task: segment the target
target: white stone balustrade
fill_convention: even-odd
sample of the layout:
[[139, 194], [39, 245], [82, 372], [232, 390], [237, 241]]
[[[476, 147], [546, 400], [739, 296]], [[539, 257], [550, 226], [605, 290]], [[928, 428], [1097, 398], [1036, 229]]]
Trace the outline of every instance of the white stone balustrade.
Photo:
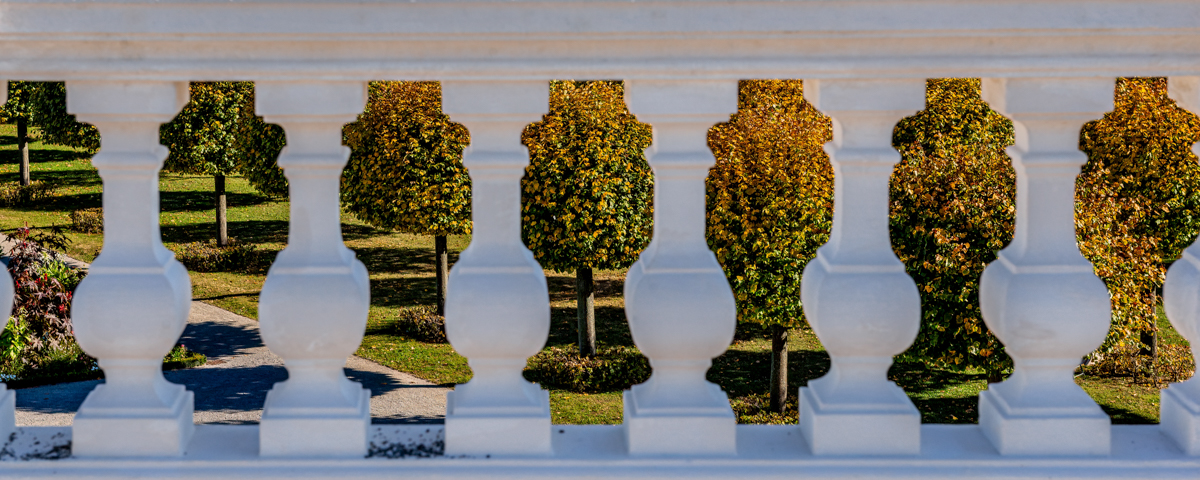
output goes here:
[[290, 220], [288, 244], [272, 265], [262, 289], [259, 306], [260, 327], [264, 343], [284, 360], [290, 378], [275, 385], [267, 396], [259, 431], [260, 455], [274, 457], [361, 457], [367, 454], [370, 419], [370, 391], [345, 377], [343, 370], [348, 357], [358, 348], [363, 336], [368, 313], [370, 289], [367, 270], [342, 241], [340, 217], [340, 176], [351, 150], [342, 145], [342, 127], [363, 111], [366, 99], [366, 82], [257, 82], [256, 86], [256, 108], [266, 121], [282, 125], [288, 142], [278, 161], [290, 184]]
[[72, 454], [81, 457], [182, 456], [193, 431], [193, 394], [180, 385], [167, 382], [161, 373], [162, 359], [172, 348], [184, 329], [190, 308], [191, 286], [187, 271], [162, 244], [159, 226], [159, 200], [158, 173], [169, 151], [159, 143], [159, 126], [174, 117], [188, 100], [188, 83], [184, 82], [119, 81], [76, 81], [67, 83], [67, 108], [81, 121], [95, 125], [101, 134], [101, 149], [92, 159], [104, 183], [104, 246], [75, 292], [71, 313], [77, 341], [84, 351], [97, 358], [106, 380], [89, 394], [73, 420]]
[[504, 81], [500, 82], [442, 82], [443, 112], [469, 129], [471, 142], [462, 159], [472, 179], [472, 239], [449, 273], [446, 303], [446, 334], [456, 351], [468, 358], [474, 377], [447, 394], [446, 451], [452, 455], [546, 456], [552, 454], [549, 394], [521, 376], [527, 360], [545, 345], [551, 324], [548, 287], [541, 267], [521, 241], [521, 178], [530, 159], [520, 137], [525, 126], [540, 119], [548, 109], [549, 84], [545, 81]]
[[[1198, 344], [1200, 344], [1200, 240], [1185, 249], [1180, 259], [1173, 263], [1168, 271], [1163, 290], [1164, 309], [1173, 327], [1192, 344], [1193, 358], [1200, 360]], [[1200, 379], [1194, 376], [1189, 380], [1171, 385], [1162, 391], [1160, 401], [1160, 421], [1164, 433], [1171, 437], [1181, 449], [1189, 455], [1200, 456]], [[1200, 113], [1200, 76], [1169, 77], [1168, 94], [1180, 107], [1195, 113]], [[1200, 144], [1193, 146], [1193, 151], [1200, 155]]]
[[1080, 131], [1085, 122], [1097, 119], [1113, 107], [1114, 78], [1023, 78], [1019, 79], [983, 79], [983, 98], [996, 111], [1013, 120], [1015, 144], [1007, 149], [1017, 173], [1016, 223], [1013, 240], [984, 271], [980, 282], [980, 305], [986, 325], [999, 338], [1014, 361], [1014, 372], [1007, 380], [991, 385], [979, 395], [980, 428], [1002, 455], [1108, 455], [1112, 446], [1109, 418], [1072, 378], [1081, 358], [1102, 344], [1111, 320], [1109, 292], [1077, 247], [1074, 219], [1075, 179], [1088, 157], [1079, 150]]
[[833, 120], [833, 140], [825, 145], [834, 169], [834, 216], [830, 239], [804, 269], [801, 294], [805, 317], [831, 356], [831, 370], [799, 390], [800, 429], [814, 454], [914, 455], [920, 453], [920, 414], [901, 388], [886, 379], [893, 357], [908, 348], [920, 328], [920, 299], [916, 286], [891, 248], [889, 232], [889, 182], [893, 167], [901, 156], [891, 145], [895, 123], [923, 107], [926, 82], [922, 79], [880, 80], [806, 80], [805, 98]]
[[653, 127], [653, 143], [645, 152], [655, 175], [653, 239], [628, 272], [624, 288], [626, 313], [635, 344], [649, 359], [653, 371], [649, 380], [626, 391], [623, 398], [627, 448], [631, 455], [734, 455], [736, 451], [736, 420], [724, 391], [704, 378], [713, 358], [721, 355], [732, 341], [736, 320], [736, 304], [725, 275], [705, 239], [705, 178], [716, 161], [707, 145], [707, 133], [714, 124], [727, 120], [737, 107], [737, 83], [730, 81], [664, 81], [630, 80], [624, 85], [629, 111]]
[[[0, 77], [67, 82], [69, 110], [99, 127], [104, 145], [93, 160], [104, 182], [105, 234], [103, 250], [78, 290], [72, 310], [79, 344], [98, 358], [108, 380], [89, 395], [71, 428], [12, 426], [14, 391], [0, 386], [0, 478], [600, 478], [1019, 478], [1194, 479], [1200, 471], [1200, 380], [1173, 385], [1162, 393], [1162, 425], [1115, 425], [1070, 378], [1080, 358], [1101, 343], [1109, 320], [1109, 296], [1074, 243], [1074, 179], [1086, 157], [1078, 149], [1079, 127], [1111, 110], [1115, 77], [1170, 76], [1170, 93], [1183, 107], [1200, 112], [1200, 3], [1175, 0], [901, 0], [875, 1], [603, 0], [370, 2], [360, 0], [284, 2], [6, 0], [0, 3]], [[520, 133], [548, 110], [548, 79], [625, 79], [629, 110], [655, 129], [648, 158], [655, 173], [655, 229], [652, 242], [625, 279], [626, 312], [635, 341], [655, 367], [651, 379], [625, 393], [625, 425], [552, 425], [547, 392], [522, 378], [522, 367], [546, 343], [551, 314], [546, 278], [520, 239], [520, 179], [529, 160]], [[444, 112], [470, 129], [471, 145], [463, 160], [472, 177], [474, 233], [449, 278], [446, 331], [456, 351], [467, 357], [475, 376], [449, 395], [445, 426], [370, 425], [368, 392], [341, 371], [362, 338], [369, 301], [368, 274], [339, 236], [339, 179], [347, 157], [340, 130], [362, 110], [368, 80], [434, 80], [443, 82]], [[190, 279], [159, 239], [157, 174], [165, 155], [157, 134], [186, 102], [187, 81], [256, 80], [258, 112], [284, 127], [289, 145], [279, 160], [291, 183], [290, 241], [270, 270], [259, 308], [264, 341], [285, 360], [290, 377], [270, 391], [260, 425], [192, 425], [192, 393], [163, 379], [160, 360], [178, 338], [189, 311]], [[836, 171], [834, 232], [805, 272], [802, 298], [809, 320], [832, 357], [832, 371], [801, 390], [800, 425], [737, 425], [726, 394], [704, 378], [711, 361], [731, 344], [736, 308], [727, 281], [705, 242], [704, 179], [713, 161], [706, 132], [735, 110], [738, 79], [805, 78], [808, 98], [835, 121], [835, 135], [827, 148]], [[1016, 237], [983, 274], [980, 298], [986, 322], [1015, 359], [1015, 374], [981, 394], [979, 425], [924, 425], [905, 394], [885, 377], [892, 356], [909, 346], [920, 324], [919, 296], [888, 243], [888, 179], [899, 156], [890, 146], [895, 122], [921, 108], [923, 78], [984, 77], [985, 101], [1014, 121], [1017, 142], [1009, 151], [1018, 175]], [[1189, 341], [1200, 342], [1200, 246], [1193, 245], [1169, 272], [1164, 301], [1170, 320]], [[431, 452], [444, 437], [444, 456], [384, 460], [397, 444], [420, 437]], [[20, 461], [38, 441], [72, 457], [54, 461]], [[11, 285], [0, 274], [0, 301], [11, 297]]]

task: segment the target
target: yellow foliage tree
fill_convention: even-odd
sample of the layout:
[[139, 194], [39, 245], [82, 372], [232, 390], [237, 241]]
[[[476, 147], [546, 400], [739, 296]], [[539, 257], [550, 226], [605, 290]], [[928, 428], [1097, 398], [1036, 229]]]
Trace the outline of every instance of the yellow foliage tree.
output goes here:
[[435, 237], [438, 315], [444, 314], [448, 259], [446, 236], [471, 233], [470, 209], [471, 183], [462, 161], [462, 152], [470, 140], [466, 128], [452, 121], [441, 111], [441, 85], [436, 82], [371, 82], [368, 102], [357, 122], [347, 125], [344, 130], [345, 142], [353, 151], [343, 174], [342, 189], [345, 208], [364, 221], [379, 227]]
[[786, 341], [788, 329], [804, 324], [800, 300], [800, 280], [804, 267], [815, 255], [816, 249], [828, 240], [832, 220], [833, 198], [833, 170], [822, 145], [832, 138], [832, 122], [804, 100], [801, 80], [752, 80], [739, 82], [739, 111], [709, 131], [709, 144], [717, 160], [707, 180], [707, 237], [736, 295], [739, 320], [770, 326], [772, 341], [771, 410], [782, 413], [788, 390]]
[[541, 121], [527, 126], [521, 140], [529, 149], [531, 160], [522, 183], [522, 234], [525, 242], [543, 267], [561, 271], [576, 270], [577, 312], [580, 354], [590, 356], [596, 353], [594, 302], [592, 280], [593, 269], [618, 269], [630, 266], [649, 242], [652, 223], [652, 173], [643, 153], [651, 141], [651, 126], [639, 122], [628, 111], [623, 99], [623, 83], [615, 81], [553, 81], [550, 88], [550, 111]]

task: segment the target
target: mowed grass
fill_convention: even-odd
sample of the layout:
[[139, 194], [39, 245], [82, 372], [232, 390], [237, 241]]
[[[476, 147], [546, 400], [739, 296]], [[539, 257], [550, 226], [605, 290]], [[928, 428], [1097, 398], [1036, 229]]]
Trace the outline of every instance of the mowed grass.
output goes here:
[[[379, 230], [345, 213], [342, 219], [345, 240], [371, 272], [371, 304], [366, 335], [357, 355], [445, 386], [469, 381], [471, 373], [466, 361], [447, 344], [430, 344], [398, 335], [394, 322], [400, 309], [435, 303], [433, 238]], [[715, 360], [707, 378], [723, 387], [743, 423], [796, 423], [796, 389], [827, 373], [830, 359], [811, 330], [794, 329], [789, 339], [789, 410], [783, 414], [766, 411], [770, 366], [770, 342], [761, 330], [745, 324], [727, 352]], [[37, 143], [32, 145], [32, 178], [57, 185], [55, 197], [29, 208], [0, 208], [0, 228], [10, 229], [26, 225], [41, 227], [67, 224], [72, 210], [101, 206], [101, 182], [86, 153]], [[888, 376], [906, 390], [928, 423], [976, 423], [977, 393], [988, 386], [983, 372], [949, 372], [917, 363], [899, 363], [892, 368]], [[162, 237], [168, 247], [215, 238], [212, 177], [164, 173], [160, 176]], [[288, 202], [259, 194], [241, 177], [227, 179], [229, 227], [231, 236], [272, 252], [284, 248], [287, 236]], [[1121, 379], [1079, 377], [1075, 380], [1113, 416], [1114, 423], [1156, 423], [1158, 418], [1158, 388]], [[266, 275], [234, 272], [191, 273], [194, 298], [257, 319], [257, 301]], [[621, 392], [589, 394], [552, 390], [550, 394], [554, 422], [564, 424], [610, 424], [622, 422]], [[600, 271], [595, 274], [598, 341], [601, 346], [634, 345], [624, 315], [622, 290], [625, 271]], [[552, 324], [548, 346], [563, 346], [576, 342], [574, 274], [548, 271]], [[0, 182], [17, 182], [18, 174], [14, 126], [0, 124]], [[90, 262], [102, 247], [102, 235], [69, 233], [72, 243], [66, 253]], [[1163, 343], [1186, 344], [1161, 317]], [[451, 263], [470, 241], [468, 237], [450, 237]]]

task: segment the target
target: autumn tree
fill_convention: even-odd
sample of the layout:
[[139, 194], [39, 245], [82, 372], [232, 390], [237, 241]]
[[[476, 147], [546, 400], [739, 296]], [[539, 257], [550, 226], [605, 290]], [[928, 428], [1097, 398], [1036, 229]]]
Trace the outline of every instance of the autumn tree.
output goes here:
[[782, 413], [788, 392], [787, 367], [788, 330], [805, 324], [800, 299], [801, 276], [805, 266], [828, 239], [832, 221], [833, 197], [833, 170], [822, 145], [832, 137], [831, 121], [803, 99], [801, 80], [752, 80], [739, 83], [739, 110], [726, 122], [709, 131], [709, 144], [717, 160], [707, 180], [707, 239], [723, 268], [737, 299], [739, 321], [770, 326], [772, 345], [770, 410]]
[[522, 234], [524, 241], [544, 268], [561, 271], [576, 271], [577, 313], [580, 355], [596, 355], [593, 270], [598, 269], [619, 269], [631, 266], [648, 243], [651, 235], [653, 177], [643, 152], [651, 143], [651, 126], [638, 122], [625, 106], [623, 83], [616, 81], [553, 81], [550, 88], [550, 110], [541, 121], [527, 126], [521, 140], [529, 149], [531, 160], [522, 183]]
[[1084, 127], [1081, 137], [1081, 148], [1090, 157], [1077, 180], [1076, 199], [1076, 219], [1081, 251], [1095, 266], [1097, 275], [1106, 283], [1112, 295], [1113, 323], [1101, 352], [1143, 353], [1153, 358], [1157, 352], [1157, 333], [1156, 310], [1168, 263], [1178, 258], [1200, 230], [1200, 167], [1190, 147], [1200, 139], [1200, 118], [1177, 106], [1167, 96], [1167, 78], [1123, 78], [1116, 81], [1114, 110]]
[[468, 131], [461, 125], [453, 122], [441, 111], [441, 88], [438, 82], [372, 82], [369, 87], [369, 98], [363, 114], [344, 129], [346, 143], [353, 151], [343, 175], [342, 191], [345, 208], [364, 221], [378, 227], [435, 237], [438, 314], [443, 316], [448, 272], [447, 236], [471, 233], [470, 211], [471, 183], [462, 161], [462, 153], [469, 141]]
[[240, 164], [274, 164], [279, 151], [249, 149], [245, 146], [266, 142], [282, 146], [282, 131], [277, 127], [269, 127], [254, 114], [254, 87], [252, 82], [193, 82], [190, 86], [190, 101], [173, 120], [160, 128], [161, 142], [171, 150], [164, 164], [164, 170], [182, 173], [214, 176], [214, 200], [216, 215], [217, 245], [226, 246], [229, 240], [227, 225], [226, 176], [234, 174]]
[[979, 368], [985, 370], [991, 380], [998, 381], [1011, 362], [998, 339], [985, 326], [978, 302], [979, 280], [984, 268], [1012, 238], [1015, 219], [1015, 172], [1004, 149], [1013, 142], [1013, 128], [1010, 120], [991, 110], [981, 98], [979, 79], [932, 79], [927, 82], [926, 109], [898, 122], [893, 141], [903, 158], [895, 168], [891, 180], [891, 240], [894, 249], [921, 293], [922, 326], [917, 338], [901, 358], [949, 369]]

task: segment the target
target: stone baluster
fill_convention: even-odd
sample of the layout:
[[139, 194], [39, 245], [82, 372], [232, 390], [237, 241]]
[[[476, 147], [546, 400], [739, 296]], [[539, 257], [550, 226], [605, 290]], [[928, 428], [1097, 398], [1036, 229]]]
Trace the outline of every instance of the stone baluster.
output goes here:
[[715, 160], [707, 145], [707, 132], [717, 122], [726, 121], [737, 108], [737, 81], [643, 81], [626, 81], [627, 102], [631, 112], [653, 127], [653, 143], [646, 153], [655, 175], [653, 240], [628, 272], [624, 289], [627, 316], [634, 342], [649, 359], [654, 372], [647, 382], [637, 385], [624, 393], [624, 419], [628, 451], [633, 456], [674, 455], [732, 455], [736, 453], [736, 420], [724, 391], [704, 378], [713, 358], [722, 354], [731, 343], [736, 323], [736, 303], [723, 271], [706, 243], [705, 179]]
[[104, 247], [75, 291], [72, 314], [75, 337], [84, 351], [96, 358], [107, 379], [90, 393], [80, 407], [73, 423], [72, 455], [79, 457], [182, 456], [193, 431], [193, 394], [180, 385], [167, 382], [161, 372], [162, 358], [170, 351], [186, 326], [191, 300], [191, 283], [186, 270], [162, 244], [159, 226], [159, 171], [169, 151], [159, 143], [159, 125], [172, 119], [188, 100], [187, 82], [67, 81], [67, 107], [79, 120], [96, 125], [101, 135], [101, 150], [91, 159], [103, 181]]
[[[1200, 239], [1187, 248], [1180, 259], [1172, 264], [1168, 271], [1163, 291], [1164, 310], [1174, 328], [1191, 343], [1194, 358], [1200, 362], [1200, 278]], [[1162, 431], [1175, 442], [1188, 455], [1200, 455], [1200, 378], [1193, 376], [1190, 380], [1172, 385], [1162, 391], [1160, 406], [1160, 423]], [[1181, 107], [1195, 113], [1200, 113], [1200, 77], [1169, 77], [1168, 94]], [[1193, 152], [1200, 156], [1200, 144], [1193, 145]]]
[[366, 82], [271, 82], [256, 83], [256, 109], [267, 121], [283, 126], [288, 142], [278, 161], [290, 183], [290, 220], [288, 245], [277, 257], [262, 288], [259, 307], [261, 333], [265, 344], [285, 361], [289, 379], [276, 384], [267, 396], [260, 426], [260, 455], [275, 457], [363, 457], [367, 452], [370, 421], [370, 390], [346, 378], [343, 370], [346, 360], [358, 347], [365, 332], [370, 292], [367, 269], [343, 243], [340, 221], [340, 176], [351, 150], [342, 145], [342, 127], [362, 112], [366, 99]]
[[1017, 213], [1013, 240], [985, 270], [981, 278], [980, 300], [983, 317], [990, 330], [999, 338], [1014, 361], [1014, 372], [1006, 381], [990, 385], [979, 397], [979, 417], [982, 431], [1002, 455], [1107, 455], [1110, 451], [1110, 419], [1072, 379], [1081, 358], [1102, 344], [1110, 323], [1110, 298], [1104, 283], [1094, 274], [1092, 265], [1080, 254], [1076, 240], [1074, 197], [1076, 177], [1088, 157], [1078, 149], [1082, 124], [1100, 117], [1113, 106], [1114, 79], [1108, 78], [1024, 78], [983, 80], [983, 98], [998, 112], [1013, 120], [1016, 143], [1007, 150], [1017, 173]]
[[[0, 382], [0, 443], [6, 442], [8, 437], [15, 430], [15, 393], [7, 390], [4, 384]], [[0, 312], [3, 316], [3, 321], [0, 321], [0, 331], [7, 327], [7, 323], [10, 319], [14, 293], [13, 281], [6, 268], [0, 268]], [[0, 80], [0, 105], [7, 103], [7, 80]]]
[[449, 273], [445, 312], [447, 337], [458, 352], [468, 358], [474, 377], [447, 394], [445, 429], [446, 454], [454, 455], [533, 456], [551, 454], [549, 394], [522, 377], [527, 360], [544, 346], [549, 334], [550, 314], [547, 284], [542, 269], [521, 241], [521, 180], [530, 157], [520, 138], [525, 125], [538, 120], [548, 109], [548, 81], [477, 82], [473, 81], [442, 82], [443, 111], [470, 131], [471, 143], [462, 160], [472, 179], [472, 241]]
[[805, 81], [805, 98], [833, 120], [833, 140], [825, 146], [835, 172], [834, 219], [830, 238], [803, 272], [801, 298], [806, 318], [832, 358], [830, 372], [799, 390], [801, 432], [815, 455], [914, 455], [920, 452], [920, 414], [901, 388], [886, 379], [893, 357], [909, 347], [920, 327], [920, 298], [915, 284], [891, 248], [889, 232], [889, 181], [894, 166], [902, 157], [891, 145], [896, 122], [924, 107], [924, 79]]

